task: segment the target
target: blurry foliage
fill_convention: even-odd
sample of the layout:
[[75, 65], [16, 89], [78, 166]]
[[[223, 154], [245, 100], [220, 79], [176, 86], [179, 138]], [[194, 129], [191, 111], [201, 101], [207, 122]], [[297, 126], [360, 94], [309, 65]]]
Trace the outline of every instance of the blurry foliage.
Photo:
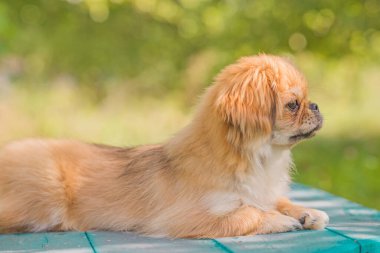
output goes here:
[[186, 84], [184, 80], [185, 72], [194, 57], [199, 57], [207, 52], [208, 62], [213, 68], [204, 79], [208, 81], [219, 68], [243, 55], [265, 52], [277, 53], [310, 51], [324, 57], [337, 58], [347, 55], [354, 55], [362, 58], [375, 60], [380, 58], [380, 21], [379, 16], [380, 2], [375, 0], [359, 1], [355, 0], [321, 1], [259, 1], [241, 0], [237, 1], [189, 0], [71, 0], [64, 1], [38, 0], [21, 1], [5, 0], [0, 3], [0, 31], [1, 45], [0, 52], [2, 56], [17, 55], [23, 64], [23, 76], [32, 79], [53, 78], [58, 74], [70, 75], [81, 85], [98, 85], [99, 89], [115, 80], [134, 80], [132, 87], [152, 92], [182, 88]]
[[93, 142], [103, 142], [116, 145], [129, 145], [163, 141], [187, 123], [192, 114], [183, 108], [190, 107], [219, 70], [239, 57], [261, 52], [284, 55], [292, 59], [309, 80], [311, 99], [319, 104], [325, 118], [325, 126], [315, 139], [301, 144], [293, 150], [299, 174], [295, 175], [296, 180], [328, 190], [372, 207], [380, 208], [379, 198], [380, 174], [380, 101], [378, 97], [380, 90], [380, 0], [298, 1], [250, 0], [4, 0], [0, 2], [0, 122], [0, 142], [30, 136], [77, 138]]

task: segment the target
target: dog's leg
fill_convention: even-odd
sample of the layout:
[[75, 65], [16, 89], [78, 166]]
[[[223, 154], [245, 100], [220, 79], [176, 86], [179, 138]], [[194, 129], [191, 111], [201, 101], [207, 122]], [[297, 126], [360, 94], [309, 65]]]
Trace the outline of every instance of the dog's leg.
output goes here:
[[170, 235], [174, 237], [199, 238], [208, 238], [225, 237], [258, 234], [264, 234], [284, 232], [292, 231], [302, 229], [302, 226], [298, 220], [282, 214], [277, 211], [270, 211], [266, 212], [249, 206], [243, 206], [231, 213], [223, 216], [212, 216], [208, 215], [203, 217], [195, 222], [196, 219], [188, 219], [192, 223], [183, 224], [180, 226], [176, 226], [176, 229], [180, 229], [182, 231], [177, 231]]
[[303, 207], [292, 203], [289, 199], [285, 198], [280, 198], [277, 203], [277, 210], [283, 214], [296, 218], [302, 224], [304, 229], [312, 229], [316, 230], [325, 228], [329, 221], [328, 215], [324, 212], [319, 210], [308, 208]]

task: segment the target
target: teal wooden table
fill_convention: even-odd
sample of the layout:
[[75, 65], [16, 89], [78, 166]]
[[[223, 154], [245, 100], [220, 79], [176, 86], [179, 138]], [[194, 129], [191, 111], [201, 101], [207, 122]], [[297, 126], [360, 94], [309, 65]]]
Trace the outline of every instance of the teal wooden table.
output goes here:
[[323, 191], [295, 184], [290, 195], [293, 200], [306, 206], [326, 211], [330, 217], [330, 224], [326, 229], [319, 231], [301, 231], [268, 235], [249, 236], [206, 240], [166, 239], [149, 238], [130, 233], [96, 232], [36, 233], [32, 234], [22, 234], [0, 235], [0, 252], [67, 252], [71, 253], [78, 252], [161, 252], [244, 252], [295, 252], [299, 253], [304, 252], [361, 252], [371, 253], [380, 252], [380, 212], [348, 201], [342, 198], [334, 196]]

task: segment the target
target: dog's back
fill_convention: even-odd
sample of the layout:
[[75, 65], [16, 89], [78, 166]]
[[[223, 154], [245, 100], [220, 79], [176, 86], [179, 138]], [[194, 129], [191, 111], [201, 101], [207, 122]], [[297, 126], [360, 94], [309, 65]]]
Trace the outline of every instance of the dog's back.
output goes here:
[[122, 230], [135, 227], [139, 220], [149, 215], [147, 208], [153, 206], [137, 204], [136, 202], [152, 202], [153, 196], [156, 191], [154, 182], [161, 182], [156, 176], [167, 166], [160, 146], [150, 146], [135, 148], [120, 148], [82, 143], [77, 141], [61, 140], [49, 140], [29, 139], [8, 144], [0, 150], [0, 232], [36, 231], [101, 229]]

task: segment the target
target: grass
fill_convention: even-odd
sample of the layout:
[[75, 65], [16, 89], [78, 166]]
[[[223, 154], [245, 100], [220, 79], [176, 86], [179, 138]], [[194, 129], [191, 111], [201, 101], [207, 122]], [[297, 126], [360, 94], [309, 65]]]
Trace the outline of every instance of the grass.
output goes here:
[[309, 185], [320, 188], [370, 207], [380, 209], [380, 200], [379, 196], [380, 188], [380, 138], [371, 138], [369, 137], [357, 139], [341, 137], [339, 138], [315, 137], [315, 139], [302, 143], [295, 147], [293, 153], [297, 171], [293, 178], [297, 181]]

